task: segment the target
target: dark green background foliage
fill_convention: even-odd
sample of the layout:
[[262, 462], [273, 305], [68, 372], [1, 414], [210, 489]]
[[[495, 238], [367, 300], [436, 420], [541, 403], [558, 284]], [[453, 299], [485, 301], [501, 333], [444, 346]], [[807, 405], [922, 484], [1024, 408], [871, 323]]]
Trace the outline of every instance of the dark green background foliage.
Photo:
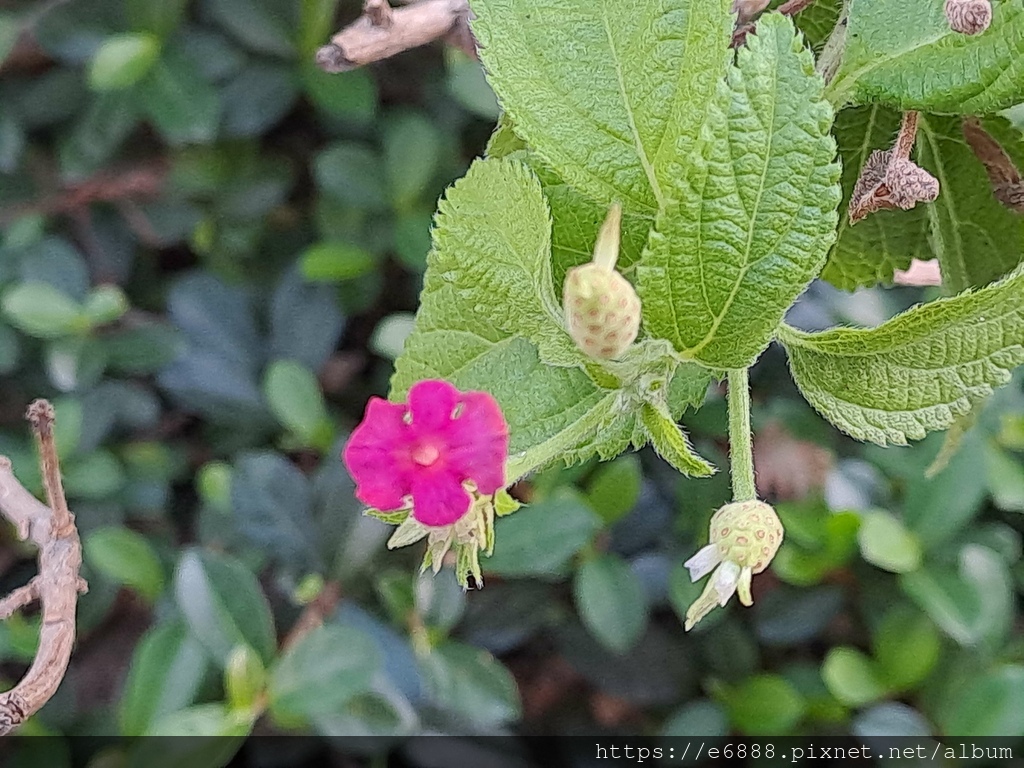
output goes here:
[[[359, 7], [322, 0], [76, 0], [66, 3], [17, 4], [0, 19], [0, 452], [11, 456], [22, 482], [39, 491], [38, 473], [22, 413], [35, 396], [54, 400], [67, 492], [82, 532], [90, 591], [80, 601], [78, 646], [60, 692], [22, 732], [39, 734], [246, 733], [258, 714], [260, 730], [333, 734], [448, 732], [739, 734], [858, 733], [1024, 735], [1024, 560], [1024, 397], [1020, 380], [995, 394], [945, 470], [929, 481], [923, 474], [943, 443], [940, 435], [908, 448], [865, 448], [831, 430], [797, 397], [780, 352], [771, 348], [754, 371], [755, 421], [761, 477], [786, 526], [786, 541], [770, 572], [755, 579], [755, 607], [719, 610], [686, 635], [679, 618], [699, 592], [680, 564], [706, 542], [708, 518], [728, 496], [728, 477], [684, 481], [648, 451], [612, 462], [544, 472], [516, 491], [531, 504], [498, 523], [496, 554], [484, 563], [487, 588], [464, 595], [449, 572], [417, 578], [418, 551], [386, 552], [387, 525], [361, 515], [338, 453], [370, 394], [383, 394], [415, 309], [436, 199], [482, 150], [499, 111], [477, 63], [440, 45], [410, 52], [363, 70], [330, 77], [311, 66], [313, 51]], [[876, 323], [923, 297], [917, 288], [843, 294], [820, 283], [801, 300], [789, 319], [805, 329], [850, 322]], [[0, 624], [2, 676], [16, 682], [33, 654], [39, 619], [30, 613]], [[724, 402], [713, 392], [705, 409], [685, 422], [703, 454], [725, 466]], [[29, 579], [35, 558], [4, 526], [0, 554], [4, 592]], [[327, 584], [325, 627], [288, 642], [296, 620]], [[791, 491], [824, 448], [831, 467], [806, 495]], [[69, 764], [67, 744], [45, 740], [50, 766]]]

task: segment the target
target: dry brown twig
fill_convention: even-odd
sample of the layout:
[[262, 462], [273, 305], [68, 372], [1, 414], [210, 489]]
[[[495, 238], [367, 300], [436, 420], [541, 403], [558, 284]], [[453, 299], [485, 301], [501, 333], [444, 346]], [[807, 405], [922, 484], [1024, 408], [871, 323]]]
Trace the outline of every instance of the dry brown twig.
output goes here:
[[1019, 213], [1024, 213], [1024, 181], [1018, 168], [1002, 146], [986, 131], [977, 118], [973, 117], [964, 120], [962, 128], [966, 140], [972, 151], [984, 167], [992, 188], [993, 193], [997, 200], [1010, 209]]
[[10, 460], [0, 456], [0, 514], [15, 526], [19, 539], [32, 541], [38, 548], [39, 573], [27, 584], [0, 601], [0, 619], [7, 618], [16, 610], [38, 599], [41, 605], [41, 622], [39, 644], [33, 663], [21, 681], [12, 689], [0, 694], [0, 735], [7, 734], [41, 708], [55, 693], [66, 672], [75, 638], [75, 619], [78, 594], [86, 592], [87, 586], [79, 574], [82, 558], [79, 536], [64, 495], [53, 433], [54, 410], [47, 400], [35, 400], [26, 413], [36, 439], [48, 506], [41, 503], [14, 476]]
[[329, 73], [345, 72], [442, 38], [475, 57], [475, 44], [468, 23], [470, 15], [468, 0], [423, 0], [393, 9], [387, 0], [365, 0], [363, 13], [358, 19], [335, 34], [330, 43], [317, 50], [316, 64]]

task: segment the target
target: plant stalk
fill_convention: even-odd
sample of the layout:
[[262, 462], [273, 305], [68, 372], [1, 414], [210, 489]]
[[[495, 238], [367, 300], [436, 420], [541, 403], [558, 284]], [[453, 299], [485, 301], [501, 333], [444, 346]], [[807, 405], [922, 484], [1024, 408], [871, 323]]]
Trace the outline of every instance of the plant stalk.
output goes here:
[[750, 401], [748, 368], [729, 370], [728, 375], [728, 403], [730, 448], [729, 453], [734, 501], [747, 501], [756, 499], [756, 490], [754, 474], [752, 439], [750, 421]]

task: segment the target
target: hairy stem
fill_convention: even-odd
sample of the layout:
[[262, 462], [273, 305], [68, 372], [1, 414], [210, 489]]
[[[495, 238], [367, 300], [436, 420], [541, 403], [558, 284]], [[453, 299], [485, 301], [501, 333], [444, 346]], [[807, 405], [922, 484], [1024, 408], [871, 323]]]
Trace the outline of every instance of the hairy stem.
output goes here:
[[750, 418], [750, 401], [748, 368], [731, 370], [728, 373], [728, 401], [730, 450], [729, 454], [734, 501], [748, 501], [756, 498]]

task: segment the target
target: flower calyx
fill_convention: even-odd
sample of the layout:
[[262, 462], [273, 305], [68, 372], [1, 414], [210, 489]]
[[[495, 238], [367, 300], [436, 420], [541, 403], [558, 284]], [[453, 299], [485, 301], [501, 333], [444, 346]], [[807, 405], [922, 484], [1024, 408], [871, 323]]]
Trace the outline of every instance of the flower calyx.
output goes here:
[[774, 509], [763, 501], [751, 500], [730, 503], [717, 510], [710, 521], [710, 543], [684, 563], [694, 583], [712, 572], [711, 578], [700, 597], [688, 608], [685, 619], [685, 628], [688, 632], [692, 627], [717, 606], [724, 606], [732, 595], [738, 592], [740, 601], [746, 606], [752, 605], [751, 586], [752, 576], [765, 570], [777, 552], [783, 538], [783, 527]]
[[939, 182], [932, 175], [909, 159], [916, 138], [918, 119], [918, 112], [906, 112], [903, 117], [899, 133], [893, 147], [887, 150], [873, 150], [862, 170], [853, 190], [848, 209], [849, 222], [853, 225], [875, 211], [897, 209], [910, 210], [919, 202], [933, 202], [939, 194]]
[[621, 221], [621, 206], [616, 202], [611, 207], [599, 233], [591, 262], [571, 268], [567, 273], [563, 293], [563, 301], [566, 329], [579, 348], [590, 357], [602, 360], [618, 358], [634, 343], [639, 331], [641, 307], [640, 301], [632, 285], [615, 268], [619, 252]]

